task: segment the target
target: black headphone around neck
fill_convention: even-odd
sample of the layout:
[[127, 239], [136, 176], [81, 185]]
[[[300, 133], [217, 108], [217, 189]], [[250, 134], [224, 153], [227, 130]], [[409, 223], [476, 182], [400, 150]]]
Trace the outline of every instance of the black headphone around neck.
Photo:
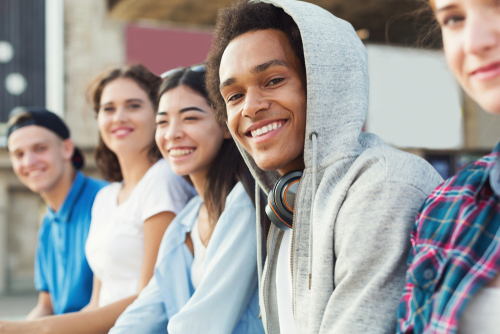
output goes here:
[[265, 209], [267, 215], [273, 224], [282, 230], [285, 231], [293, 228], [293, 219], [295, 198], [298, 188], [299, 182], [303, 174], [303, 171], [292, 171], [282, 176], [276, 183], [268, 196], [268, 203]]

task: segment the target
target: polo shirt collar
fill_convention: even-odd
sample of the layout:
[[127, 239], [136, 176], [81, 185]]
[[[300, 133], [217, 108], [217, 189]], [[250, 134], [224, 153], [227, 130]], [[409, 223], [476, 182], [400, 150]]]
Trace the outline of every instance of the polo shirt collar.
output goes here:
[[65, 223], [69, 221], [73, 208], [83, 189], [86, 182], [86, 178], [81, 171], [77, 171], [77, 173], [70, 190], [60, 208], [55, 212], [47, 205], [47, 213], [48, 217], [53, 221], [61, 223]]

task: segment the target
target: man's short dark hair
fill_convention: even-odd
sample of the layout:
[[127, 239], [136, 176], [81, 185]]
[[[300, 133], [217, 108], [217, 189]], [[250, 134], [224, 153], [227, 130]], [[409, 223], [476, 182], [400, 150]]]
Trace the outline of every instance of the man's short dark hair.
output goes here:
[[287, 37], [292, 50], [299, 60], [305, 73], [305, 64], [302, 40], [299, 28], [295, 22], [283, 9], [270, 4], [258, 2], [252, 2], [248, 0], [242, 0], [227, 8], [220, 10], [218, 14], [212, 47], [206, 62], [207, 70], [206, 76], [207, 81], [206, 84], [210, 99], [213, 103], [216, 112], [216, 116], [219, 121], [226, 121], [227, 117], [225, 103], [220, 93], [219, 87], [220, 83], [219, 72], [220, 64], [222, 56], [229, 43], [237, 37], [247, 32], [270, 29], [274, 29], [279, 30], [285, 33]]

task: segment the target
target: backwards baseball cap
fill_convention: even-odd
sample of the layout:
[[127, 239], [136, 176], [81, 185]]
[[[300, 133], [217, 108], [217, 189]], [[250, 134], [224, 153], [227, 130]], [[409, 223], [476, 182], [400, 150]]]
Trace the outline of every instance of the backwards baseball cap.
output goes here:
[[[20, 107], [13, 110], [9, 116], [9, 119], [19, 115], [18, 121], [16, 121], [11, 125], [9, 120], [9, 125], [7, 132], [7, 140], [12, 133], [17, 130], [26, 126], [35, 125], [43, 127], [51, 131], [57, 135], [63, 140], [70, 138], [70, 131], [62, 119], [55, 114], [43, 108], [31, 107]], [[76, 146], [72, 158], [73, 166], [77, 169], [83, 168], [84, 164], [84, 158], [82, 152]]]

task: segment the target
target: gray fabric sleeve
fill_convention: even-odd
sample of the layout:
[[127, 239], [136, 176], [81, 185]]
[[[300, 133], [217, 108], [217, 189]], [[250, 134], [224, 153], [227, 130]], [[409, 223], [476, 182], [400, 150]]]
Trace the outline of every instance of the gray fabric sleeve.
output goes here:
[[396, 329], [396, 313], [404, 285], [407, 258], [410, 245], [410, 234], [417, 212], [427, 196], [424, 192], [408, 184], [393, 182], [383, 182], [361, 191], [346, 200], [339, 213], [335, 229], [334, 246], [336, 257], [334, 280], [335, 288], [328, 302], [320, 329], [320, 333], [394, 333]]

